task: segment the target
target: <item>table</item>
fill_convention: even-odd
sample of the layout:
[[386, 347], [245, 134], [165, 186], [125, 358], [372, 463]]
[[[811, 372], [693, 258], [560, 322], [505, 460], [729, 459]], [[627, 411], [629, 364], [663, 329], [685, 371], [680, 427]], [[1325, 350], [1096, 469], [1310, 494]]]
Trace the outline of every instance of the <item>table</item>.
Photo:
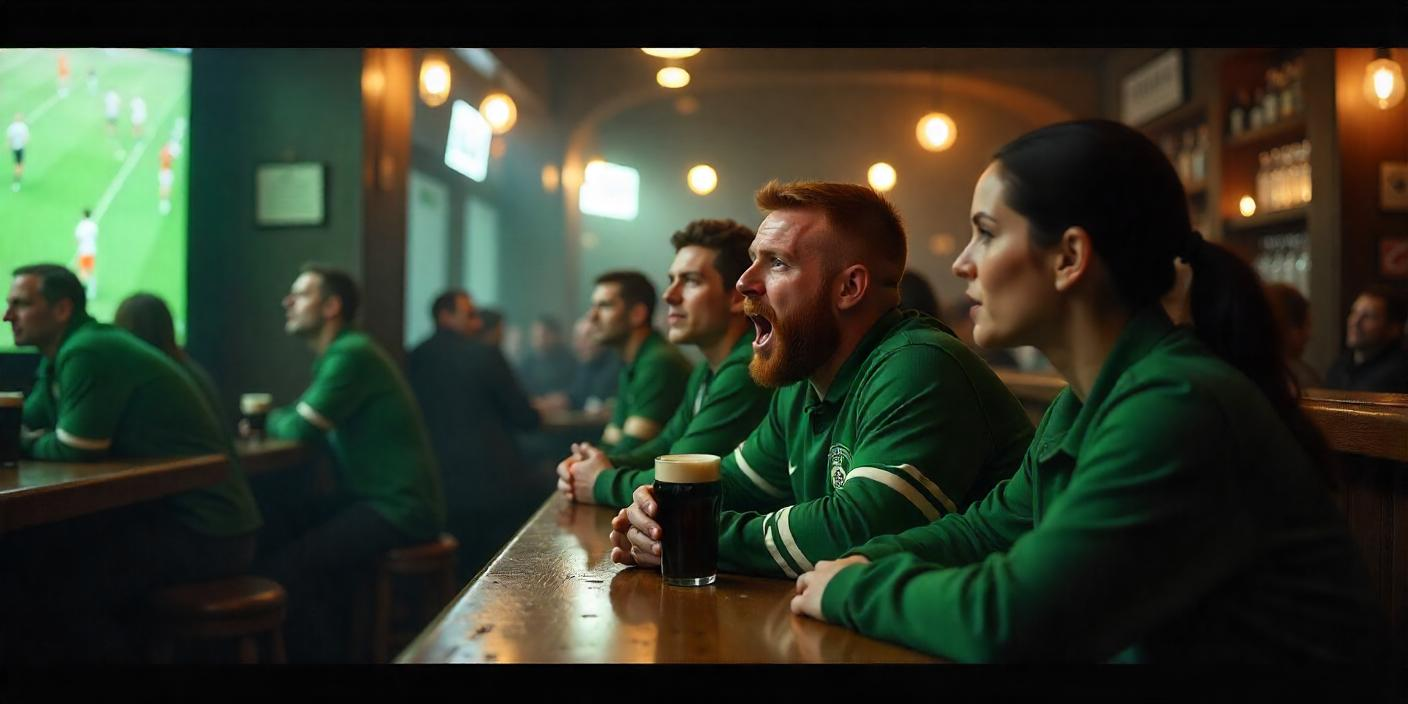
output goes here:
[[221, 453], [196, 456], [152, 459], [128, 459], [89, 463], [48, 462], [22, 459], [18, 468], [0, 469], [0, 534], [25, 527], [54, 522], [171, 495], [214, 484], [224, 479], [229, 469], [228, 458]]
[[395, 659], [399, 663], [932, 663], [941, 661], [900, 646], [878, 641], [842, 628], [791, 614], [788, 606], [794, 590], [794, 581], [720, 574], [715, 585], [699, 588], [665, 587], [657, 571], [624, 567], [610, 562], [609, 522], [615, 511], [596, 506], [575, 504], [558, 494], [547, 500], [517, 535], [462, 593]]
[[304, 445], [296, 441], [266, 438], [261, 440], [239, 439], [235, 441], [236, 449], [242, 467], [247, 476], [253, 477], [271, 472], [300, 467], [312, 457]]

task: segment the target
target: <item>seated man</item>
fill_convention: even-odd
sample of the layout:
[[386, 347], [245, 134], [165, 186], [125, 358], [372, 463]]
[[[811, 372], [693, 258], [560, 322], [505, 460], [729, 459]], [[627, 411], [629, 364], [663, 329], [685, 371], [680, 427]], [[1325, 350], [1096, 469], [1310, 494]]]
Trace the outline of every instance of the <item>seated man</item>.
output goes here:
[[754, 383], [748, 372], [754, 330], [742, 310], [743, 298], [734, 285], [749, 263], [748, 248], [754, 238], [751, 230], [731, 220], [697, 220], [672, 235], [671, 242], [677, 253], [668, 273], [670, 284], [662, 297], [668, 308], [668, 338], [672, 344], [697, 344], [705, 359], [689, 377], [683, 399], [660, 435], [626, 452], [605, 453], [587, 443], [573, 446], [573, 455], [558, 465], [559, 489], [579, 502], [623, 506], [630, 503], [633, 489], [654, 482], [653, 458], [668, 453], [707, 453], [724, 455], [735, 447], [756, 427], [766, 413], [772, 393]]
[[430, 309], [437, 330], [407, 356], [407, 376], [421, 408], [441, 472], [448, 524], [460, 545], [458, 567], [462, 581], [467, 581], [514, 533], [542, 500], [542, 487], [534, 487], [527, 474], [528, 467], [512, 433], [537, 429], [541, 418], [531, 406], [500, 349], [475, 337], [480, 320], [469, 293], [456, 288], [437, 296]]
[[611, 420], [602, 435], [601, 442], [607, 451], [623, 453], [657, 436], [682, 399], [691, 368], [690, 363], [651, 326], [655, 302], [655, 289], [644, 275], [630, 270], [605, 273], [596, 279], [588, 316], [593, 334], [599, 344], [615, 349], [624, 361]]
[[521, 366], [520, 373], [526, 392], [535, 397], [542, 397], [551, 394], [566, 393], [571, 386], [577, 367], [577, 360], [563, 338], [561, 327], [557, 319], [549, 315], [541, 315], [533, 321], [530, 334], [530, 349]]
[[[767, 214], [749, 251], [754, 261], [737, 283], [756, 330], [750, 374], [760, 385], [777, 389], [765, 420], [722, 464], [723, 508], [718, 554], [720, 570], [791, 578], [878, 535], [891, 534], [961, 510], [1016, 471], [1034, 431], [1020, 403], [986, 365], [935, 318], [898, 309], [907, 253], [906, 236], [894, 207], [872, 189], [850, 184], [817, 182], [771, 183], [757, 192], [757, 205]], [[651, 486], [636, 488], [631, 505], [612, 520], [612, 559], [626, 564], [659, 565], [661, 533]]]
[[162, 458], [219, 454], [229, 458], [229, 472], [217, 483], [126, 508], [105, 511], [7, 535], [0, 545], [0, 623], [0, 662], [130, 661], [142, 653], [139, 633], [141, 600], [153, 589], [168, 584], [233, 576], [248, 570], [261, 517], [228, 437], [192, 379], [175, 361], [125, 331], [95, 321], [87, 314], [84, 288], [75, 274], [60, 266], [43, 264], [16, 269], [4, 319], [11, 323], [17, 345], [37, 347], [42, 356], [36, 384], [23, 409], [22, 452], [31, 458], [56, 462], [92, 462], [113, 458]]
[[1345, 349], [1328, 370], [1325, 379], [1326, 387], [1346, 390], [1391, 393], [1408, 393], [1408, 352], [1404, 348], [1404, 330], [1408, 307], [1402, 295], [1388, 287], [1376, 286], [1362, 291], [1355, 300], [1346, 322]]
[[287, 333], [303, 338], [316, 354], [312, 383], [295, 404], [271, 410], [266, 426], [269, 437], [326, 443], [334, 459], [336, 488], [301, 517], [307, 526], [287, 544], [263, 551], [258, 570], [283, 584], [289, 595], [287, 639], [290, 660], [345, 660], [348, 637], [340, 629], [345, 628], [358, 584], [369, 577], [376, 558], [392, 548], [433, 540], [445, 527], [445, 507], [438, 469], [422, 417], [412, 392], [391, 358], [365, 334], [352, 328], [359, 300], [356, 284], [345, 272], [310, 264], [304, 267], [284, 301]]

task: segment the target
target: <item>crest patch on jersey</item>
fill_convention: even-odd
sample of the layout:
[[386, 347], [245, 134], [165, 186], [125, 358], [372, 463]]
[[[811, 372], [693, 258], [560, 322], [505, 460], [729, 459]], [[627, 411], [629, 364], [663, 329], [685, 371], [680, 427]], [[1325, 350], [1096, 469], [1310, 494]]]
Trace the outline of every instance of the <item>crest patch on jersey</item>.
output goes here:
[[842, 444], [833, 444], [830, 448], [828, 454], [828, 468], [833, 487], [839, 489], [843, 484], [851, 463], [851, 451]]

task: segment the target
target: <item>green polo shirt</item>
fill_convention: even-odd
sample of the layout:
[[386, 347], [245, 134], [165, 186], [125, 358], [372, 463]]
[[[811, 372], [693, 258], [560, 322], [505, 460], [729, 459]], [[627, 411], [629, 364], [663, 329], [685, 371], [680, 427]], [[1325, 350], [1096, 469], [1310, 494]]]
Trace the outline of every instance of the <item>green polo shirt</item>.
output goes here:
[[1084, 403], [1067, 388], [1053, 401], [1017, 474], [964, 513], [894, 536], [878, 538], [855, 550], [874, 562], [846, 568], [832, 578], [822, 597], [827, 620], [935, 654], [964, 661], [1055, 659], [1139, 661], [1372, 660], [1385, 651], [1386, 618], [1373, 599], [1362, 558], [1309, 457], [1252, 381], [1204, 347], [1189, 327], [1175, 328], [1160, 308], [1144, 310], [1129, 323], [1104, 363]]
[[616, 469], [605, 470], [598, 475], [593, 491], [596, 502], [603, 505], [624, 506], [631, 504], [634, 488], [654, 482], [654, 458], [660, 455], [678, 453], [701, 453], [725, 455], [743, 441], [767, 413], [772, 391], [759, 386], [751, 378], [748, 371], [755, 332], [750, 330], [743, 334], [716, 371], [706, 364], [699, 364], [689, 378], [683, 398], [674, 415], [658, 436], [626, 453], [608, 455]]
[[[628, 417], [637, 416], [647, 418], [663, 426], [670, 418], [684, 397], [685, 388], [691, 373], [691, 363], [658, 332], [652, 329], [639, 348], [633, 361], [623, 367], [619, 375], [618, 388], [611, 424], [622, 430]], [[624, 433], [620, 442], [605, 449], [617, 453], [627, 453], [643, 442]]]
[[294, 405], [271, 410], [267, 431], [274, 437], [315, 441], [325, 436], [336, 462], [338, 490], [348, 499], [365, 502], [411, 539], [430, 540], [440, 533], [445, 524], [445, 507], [438, 467], [422, 417], [408, 384], [387, 354], [364, 333], [344, 329], [313, 364], [313, 382]]
[[1031, 422], [1017, 399], [978, 356], [934, 318], [894, 309], [879, 320], [856, 346], [822, 399], [807, 380], [777, 390], [763, 423], [722, 463], [723, 501], [719, 554], [722, 570], [791, 578], [878, 535], [898, 532], [962, 509], [1015, 471], [1032, 435]]
[[188, 374], [172, 359], [127, 332], [85, 316], [73, 322], [54, 359], [41, 360], [35, 389], [26, 400], [23, 416], [26, 428], [47, 431], [36, 440], [23, 441], [24, 454], [39, 460], [75, 462], [97, 461], [107, 458], [157, 458], [221, 454], [228, 456], [231, 469], [219, 483], [157, 500], [157, 508], [196, 532], [220, 538], [248, 534], [263, 523], [242, 468], [212, 409]]

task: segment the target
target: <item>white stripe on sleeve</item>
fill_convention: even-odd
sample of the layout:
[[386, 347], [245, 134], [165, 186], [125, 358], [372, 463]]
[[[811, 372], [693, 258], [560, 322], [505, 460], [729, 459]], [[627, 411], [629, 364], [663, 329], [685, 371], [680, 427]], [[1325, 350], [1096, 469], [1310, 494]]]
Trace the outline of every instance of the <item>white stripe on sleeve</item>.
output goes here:
[[896, 491], [908, 500], [931, 522], [940, 516], [939, 510], [917, 490], [904, 479], [897, 475], [884, 470], [870, 467], [860, 467], [851, 470], [845, 478], [847, 482], [856, 477], [861, 477], [869, 479], [884, 485]]
[[742, 445], [735, 451], [734, 456], [739, 467], [748, 478], [765, 493], [777, 498], [787, 498], [787, 493], [779, 489], [764, 479], [754, 470], [751, 467], [744, 456], [742, 450]]
[[308, 422], [324, 431], [331, 431], [335, 425], [331, 421], [316, 411], [315, 409], [305, 402], [300, 401], [296, 408], [298, 414]]
[[926, 489], [940, 501], [947, 512], [953, 513], [957, 511], [956, 505], [942, 490], [939, 486], [932, 481], [915, 467], [909, 464], [903, 464], [898, 467], [903, 470], [918, 483]]
[[769, 519], [773, 517], [772, 513], [765, 515], [762, 524], [765, 544], [769, 552], [786, 576], [790, 578], [795, 578], [799, 575], [793, 570], [780, 553], [776, 545], [768, 526]]
[[814, 569], [813, 563], [808, 560], [797, 544], [790, 529], [789, 516], [793, 506], [789, 506], [778, 511], [778, 531], [789, 554], [803, 571], [810, 571]]
[[92, 451], [108, 449], [112, 443], [111, 438], [103, 439], [92, 439], [74, 435], [69, 433], [62, 428], [58, 428], [56, 432], [58, 440], [65, 444], [78, 449]]

